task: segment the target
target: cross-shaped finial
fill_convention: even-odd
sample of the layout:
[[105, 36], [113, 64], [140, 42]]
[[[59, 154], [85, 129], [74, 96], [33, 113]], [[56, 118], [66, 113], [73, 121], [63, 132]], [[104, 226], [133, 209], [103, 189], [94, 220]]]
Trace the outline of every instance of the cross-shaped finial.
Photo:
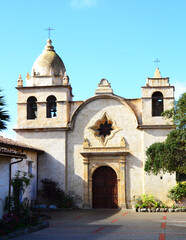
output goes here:
[[155, 61], [154, 61], [157, 65], [158, 68], [158, 64], [160, 61], [157, 57]]
[[49, 40], [50, 38], [50, 31], [54, 30], [56, 29], [52, 29], [49, 27], [50, 28], [44, 30], [47, 30], [49, 33]]

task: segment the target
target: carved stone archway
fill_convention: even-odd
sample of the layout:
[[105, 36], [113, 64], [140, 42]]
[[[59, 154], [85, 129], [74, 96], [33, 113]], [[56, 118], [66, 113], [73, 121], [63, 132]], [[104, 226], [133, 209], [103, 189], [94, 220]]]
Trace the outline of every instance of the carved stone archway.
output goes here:
[[92, 207], [95, 208], [118, 208], [118, 184], [116, 172], [110, 167], [106, 166], [103, 166], [96, 169], [93, 174], [92, 189]]
[[82, 153], [81, 151], [81, 155], [83, 156], [83, 182], [84, 180], [83, 187], [83, 204], [84, 208], [92, 208], [92, 179], [94, 171], [99, 167], [104, 166], [108, 166], [112, 168], [116, 173], [117, 177], [118, 193], [118, 207], [121, 208], [126, 208], [126, 163], [125, 157], [129, 152], [129, 150], [125, 148], [121, 147], [106, 147], [100, 148], [86, 147]]

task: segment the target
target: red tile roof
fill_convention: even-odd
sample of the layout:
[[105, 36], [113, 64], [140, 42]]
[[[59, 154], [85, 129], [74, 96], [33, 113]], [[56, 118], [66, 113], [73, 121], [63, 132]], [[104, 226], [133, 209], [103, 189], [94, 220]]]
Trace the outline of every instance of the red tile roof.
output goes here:
[[20, 153], [14, 150], [5, 148], [6, 147], [1, 147], [0, 145], [0, 156], [12, 157], [17, 158], [26, 158], [26, 154]]
[[19, 141], [15, 141], [11, 139], [10, 139], [0, 136], [0, 147], [8, 147], [6, 146], [12, 147], [16, 147], [20, 148], [34, 151], [42, 153], [43, 151], [37, 148], [27, 145], [23, 143], [17, 142]]

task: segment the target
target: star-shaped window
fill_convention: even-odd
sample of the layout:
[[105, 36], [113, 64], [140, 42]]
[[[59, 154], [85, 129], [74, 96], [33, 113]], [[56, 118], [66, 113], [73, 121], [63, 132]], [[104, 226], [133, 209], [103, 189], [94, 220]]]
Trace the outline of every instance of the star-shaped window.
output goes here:
[[120, 130], [121, 129], [117, 127], [113, 120], [111, 120], [107, 114], [108, 113], [104, 113], [104, 114], [101, 119], [97, 120], [95, 124], [89, 128], [93, 131], [95, 137], [98, 139], [105, 145], [109, 139], [110, 139], [114, 136], [116, 132]]

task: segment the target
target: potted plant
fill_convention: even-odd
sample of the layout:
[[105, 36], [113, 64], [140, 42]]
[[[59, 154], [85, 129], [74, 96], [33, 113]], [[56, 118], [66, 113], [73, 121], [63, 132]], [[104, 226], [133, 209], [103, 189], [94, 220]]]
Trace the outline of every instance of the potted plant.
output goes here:
[[138, 212], [139, 206], [140, 205], [136, 203], [135, 206], [136, 212]]
[[156, 212], [158, 211], [159, 213], [160, 209], [160, 202], [156, 201], [154, 204], [154, 209], [153, 207], [155, 213]]

